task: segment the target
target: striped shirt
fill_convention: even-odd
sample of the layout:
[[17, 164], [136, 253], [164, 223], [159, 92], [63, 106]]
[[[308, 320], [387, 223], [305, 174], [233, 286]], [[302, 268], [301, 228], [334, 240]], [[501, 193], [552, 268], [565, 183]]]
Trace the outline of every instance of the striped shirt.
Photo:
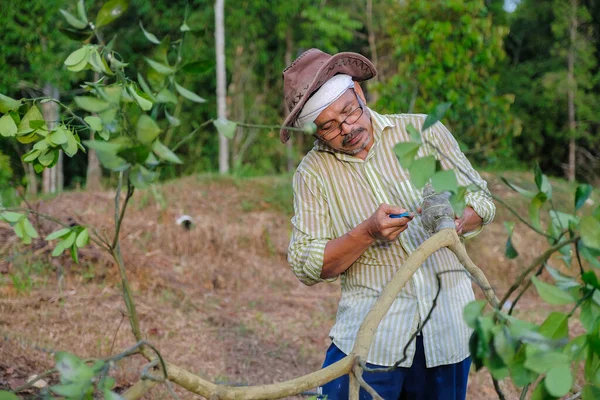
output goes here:
[[[327, 241], [340, 237], [371, 216], [381, 203], [397, 205], [415, 213], [422, 202], [421, 193], [411, 183], [407, 171], [401, 167], [393, 151], [395, 143], [411, 140], [406, 128], [410, 123], [420, 130], [426, 116], [413, 114], [381, 115], [369, 109], [373, 128], [373, 144], [364, 160], [335, 150], [320, 141], [316, 142], [314, 147], [303, 159], [296, 171], [293, 181], [295, 214], [292, 220], [293, 232], [288, 251], [288, 260], [296, 276], [307, 285], [336, 279], [320, 279]], [[393, 242], [378, 241], [368, 248], [341, 276], [341, 295], [335, 323], [329, 335], [337, 347], [347, 354], [351, 352], [359, 327], [387, 283], [400, 268], [408, 256], [428, 237], [417, 214], [403, 233]], [[444, 248], [436, 252], [421, 266], [402, 290], [378, 327], [366, 361], [381, 366], [390, 366], [402, 359], [405, 345], [427, 316], [437, 291], [437, 274], [446, 271], [465, 270], [450, 249]], [[474, 297], [470, 279], [464, 271], [440, 274], [442, 286], [435, 310], [422, 330], [427, 366], [431, 367], [460, 362], [469, 356], [468, 343], [471, 331], [462, 319], [462, 310]], [[439, 122], [421, 135], [487, 190], [467, 191], [466, 202], [482, 217], [484, 225], [491, 222], [496, 211], [485, 182], [473, 168], [446, 127]], [[441, 161], [442, 168], [451, 169], [454, 165], [430, 146], [422, 145], [417, 156], [433, 155]], [[406, 352], [407, 359], [399, 366], [411, 367], [415, 349], [414, 340]], [[456, 173], [459, 184], [465, 186], [471, 183], [464, 175]], [[480, 229], [464, 236], [474, 237]]]

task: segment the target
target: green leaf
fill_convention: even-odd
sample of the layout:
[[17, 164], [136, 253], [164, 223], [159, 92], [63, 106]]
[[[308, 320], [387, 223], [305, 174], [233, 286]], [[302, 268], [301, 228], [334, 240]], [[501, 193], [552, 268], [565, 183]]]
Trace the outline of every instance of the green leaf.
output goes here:
[[423, 132], [440, 120], [441, 120], [447, 111], [451, 106], [452, 103], [443, 103], [435, 107], [433, 111], [427, 117], [422, 127], [421, 132]]
[[414, 160], [412, 164], [409, 168], [410, 177], [412, 182], [417, 189], [421, 189], [428, 181], [435, 172], [436, 162], [435, 158], [432, 156], [426, 156]]
[[516, 223], [512, 222], [505, 221], [504, 224], [506, 229], [508, 233], [508, 238], [506, 244], [505, 252], [505, 256], [509, 259], [513, 259], [517, 257], [518, 253], [514, 246], [512, 242], [512, 236], [515, 224]]
[[140, 73], [137, 74], [138, 82], [138, 83], [143, 91], [152, 101], [156, 101], [153, 92], [146, 81]]
[[510, 182], [503, 177], [501, 177], [501, 180], [509, 187], [523, 196], [529, 199], [532, 199], [538, 194], [531, 191], [522, 188]]
[[85, 394], [89, 388], [89, 383], [76, 381], [76, 382], [60, 384], [51, 386], [50, 389], [52, 392], [58, 395], [63, 396], [68, 399], [83, 399]]
[[83, 0], [79, 0], [77, 6], [78, 15], [81, 20], [86, 22], [87, 23], [88, 22], [87, 15], [85, 9], [85, 1]]
[[2, 219], [10, 223], [15, 223], [19, 221], [24, 218], [25, 218], [25, 215], [23, 214], [18, 213], [9, 211], [4, 211], [0, 213], [0, 219]]
[[68, 38], [78, 42], [84, 41], [90, 38], [90, 37], [93, 33], [93, 31], [89, 29], [84, 30], [84, 31], [72, 29], [73, 28], [65, 28], [61, 27], [57, 29], [60, 32]]
[[4, 137], [14, 137], [17, 133], [18, 129], [13, 119], [9, 114], [4, 114], [0, 119], [0, 135]]
[[145, 145], [135, 145], [119, 150], [120, 151], [116, 154], [131, 164], [139, 164], [144, 163], [147, 158], [150, 151], [149, 146]]
[[146, 31], [143, 26], [141, 21], [140, 20], [139, 24], [142, 31], [145, 37], [152, 43], [156, 44], [160, 44], [160, 42], [155, 35], [151, 33]]
[[445, 191], [456, 192], [458, 187], [458, 182], [454, 170], [445, 170], [443, 171], [439, 171], [434, 174], [431, 179], [432, 184], [434, 188], [437, 193], [441, 193]]
[[108, 390], [105, 390], [104, 392], [104, 396], [105, 400], [124, 400], [124, 398], [116, 393]]
[[539, 329], [539, 333], [551, 339], [558, 340], [563, 338], [568, 337], [568, 317], [566, 314], [558, 312], [552, 312], [546, 319]]
[[63, 126], [58, 126], [55, 130], [48, 135], [47, 140], [52, 144], [57, 146], [66, 143], [68, 140], [67, 132], [61, 127]]
[[408, 130], [406, 131], [410, 134], [411, 140], [414, 143], [422, 144], [422, 139], [421, 134], [412, 124], [409, 124], [406, 129]]
[[87, 96], [76, 96], [74, 99], [78, 107], [86, 111], [94, 113], [99, 113], [106, 110], [110, 107], [109, 103], [103, 100], [99, 99], [95, 97]]
[[64, 241], [59, 241], [56, 245], [51, 255], [53, 256], [51, 257], [57, 257], [61, 255], [64, 251], [65, 250]]
[[76, 241], [75, 243], [77, 247], [81, 248], [86, 246], [88, 244], [89, 240], [89, 234], [87, 228], [84, 228], [77, 236]]
[[185, 98], [194, 102], [199, 103], [203, 103], [207, 101], [203, 98], [183, 87], [176, 83], [175, 82], [175, 87], [178, 93]]
[[128, 9], [129, 3], [127, 0], [110, 0], [104, 4], [98, 13], [96, 19], [96, 28], [99, 28], [110, 23], [118, 18]]
[[41, 151], [36, 149], [32, 149], [32, 150], [22, 156], [22, 160], [27, 163], [32, 163], [41, 153]]
[[25, 232], [29, 237], [34, 238], [38, 238], [39, 236], [37, 232], [31, 223], [27, 218], [24, 218], [23, 221], [24, 228]]
[[564, 347], [563, 352], [565, 354], [569, 357], [570, 360], [574, 361], [578, 361], [583, 359], [586, 355], [587, 339], [587, 335], [584, 334], [577, 337], [572, 340]]
[[529, 206], [529, 215], [532, 225], [538, 229], [542, 230], [540, 219], [540, 214], [541, 208], [546, 201], [547, 197], [545, 193], [539, 192], [532, 200]]
[[548, 212], [552, 220], [551, 221], [557, 230], [561, 231], [569, 228], [570, 225], [575, 225], [579, 224], [579, 218], [573, 215], [553, 210]]
[[578, 287], [581, 285], [573, 278], [565, 275], [561, 273], [557, 270], [553, 268], [546, 264], [545, 268], [550, 274], [554, 279], [556, 283], [556, 286], [563, 290], [567, 290], [574, 287]]
[[579, 210], [585, 203], [590, 196], [592, 192], [593, 188], [592, 185], [588, 184], [579, 184], [576, 190], [575, 197], [575, 211]]
[[585, 329], [589, 332], [594, 331], [597, 327], [600, 316], [600, 306], [593, 301], [584, 301], [580, 308], [581, 312], [580, 315], [580, 319], [581, 323]]
[[595, 400], [600, 399], [600, 387], [592, 384], [589, 384], [585, 385], [582, 391], [582, 400]]
[[580, 246], [580, 255], [584, 257], [590, 264], [596, 268], [600, 268], [600, 255], [600, 251], [589, 248], [585, 246]]
[[23, 222], [22, 224], [23, 218], [13, 225], [13, 227], [14, 231], [17, 237], [21, 238], [22, 240], [25, 236], [25, 232]]
[[143, 113], [138, 119], [136, 127], [136, 131], [137, 137], [141, 143], [146, 144], [150, 143], [160, 134], [161, 130], [154, 120], [149, 116]]
[[62, 146], [63, 151], [70, 157], [74, 156], [77, 152], [78, 149], [80, 145], [78, 141], [78, 136], [77, 139], [69, 129], [67, 129], [63, 124], [63, 127], [64, 131], [67, 136], [67, 142], [64, 144]]
[[0, 399], [3, 400], [21, 400], [13, 393], [8, 391], [0, 390]]
[[160, 74], [163, 75], [170, 75], [175, 73], [176, 71], [175, 69], [167, 65], [158, 62], [146, 57], [144, 57], [145, 61], [150, 65], [150, 67]]
[[104, 152], [114, 154], [116, 154], [122, 146], [121, 144], [117, 143], [101, 141], [91, 140], [82, 141], [88, 148], [96, 150], [100, 152]]
[[63, 247], [64, 245], [65, 249], [71, 247], [74, 243], [76, 239], [77, 235], [77, 233], [73, 231], [63, 239]]
[[487, 300], [477, 300], [469, 303], [464, 307], [463, 312], [463, 318], [466, 323], [470, 327], [474, 329], [476, 325], [476, 320], [481, 314], [487, 303]]
[[158, 174], [154, 172], [150, 171], [141, 165], [135, 165], [131, 170], [129, 176], [130, 182], [138, 189], [144, 189], [148, 187], [152, 183], [156, 181]]
[[71, 232], [71, 229], [69, 228], [63, 228], [61, 229], [56, 231], [52, 233], [45, 237], [45, 240], [48, 241], [54, 240], [62, 237], [65, 236]]
[[413, 162], [415, 157], [417, 154], [420, 147], [420, 143], [406, 142], [399, 142], [394, 147], [394, 152], [396, 155], [402, 168], [409, 169]]
[[535, 286], [541, 298], [550, 304], [557, 305], [569, 304], [574, 302], [575, 300], [571, 295], [571, 294], [558, 288], [558, 287], [548, 284], [539, 280], [536, 276], [532, 276], [531, 279]]
[[220, 134], [229, 139], [233, 139], [237, 125], [237, 123], [230, 121], [226, 119], [218, 119], [213, 121], [214, 126], [215, 126]]
[[21, 105], [22, 101], [13, 99], [0, 93], [0, 113], [7, 113], [11, 111], [17, 110]]
[[497, 332], [494, 335], [493, 341], [495, 350], [498, 355], [503, 361], [507, 365], [511, 365], [516, 354], [515, 347], [517, 342], [513, 340], [508, 331], [505, 327], [501, 327], [501, 329]]
[[[18, 126], [18, 132], [29, 132], [35, 128], [30, 125], [32, 121], [37, 121], [41, 120], [43, 121], [44, 119], [38, 107], [34, 103], [30, 108], [24, 116]], [[47, 130], [46, 128], [43, 129]]]
[[153, 150], [156, 155], [161, 159], [172, 163], [179, 164], [183, 163], [179, 157], [174, 153], [166, 146], [162, 144], [159, 140], [156, 140], [153, 145]]
[[169, 114], [167, 110], [165, 108], [165, 115], [170, 125], [174, 127], [181, 125], [181, 120]]
[[60, 11], [67, 22], [70, 25], [74, 28], [79, 30], [84, 29], [88, 26], [86, 22], [79, 19], [68, 12], [66, 11], [61, 9]]
[[141, 92], [136, 88], [131, 85], [127, 86], [127, 91], [133, 98], [138, 105], [143, 111], [147, 111], [151, 109], [153, 105], [153, 103], [149, 97], [149, 96], [142, 92]]
[[580, 228], [580, 232], [582, 240], [585, 246], [595, 249], [600, 249], [600, 222], [592, 216], [586, 216], [581, 219]]
[[180, 31], [183, 32], [187, 32], [191, 30], [188, 25], [184, 22], [180, 27]]
[[75, 264], [79, 264], [78, 259], [78, 249], [76, 245], [77, 244], [73, 244], [70, 249], [71, 256], [73, 261]]
[[96, 49], [94, 49], [90, 52], [89, 59], [89, 63], [93, 70], [99, 73], [109, 75], [113, 75], [113, 73], [108, 66], [104, 58], [100, 55]]
[[100, 118], [96, 116], [86, 116], [83, 120], [89, 125], [91, 130], [96, 131], [101, 131], [103, 128], [102, 122]]
[[573, 377], [570, 369], [569, 364], [561, 364], [552, 367], [548, 372], [544, 381], [545, 386], [549, 393], [550, 394], [556, 397], [561, 397], [567, 394], [570, 390], [573, 384]]
[[537, 162], [534, 167], [535, 181], [539, 191], [545, 194], [549, 200], [552, 198], [552, 187], [546, 175], [543, 174]]
[[548, 372], [553, 366], [563, 364], [568, 364], [569, 360], [567, 355], [554, 351], [541, 351], [532, 349], [532, 351], [527, 353], [527, 358], [524, 365], [529, 369], [538, 373], [542, 374]]
[[163, 88], [156, 96], [156, 102], [159, 103], [170, 103], [177, 104], [177, 99], [176, 95], [172, 92], [165, 88]]
[[449, 200], [455, 213], [459, 217], [461, 217], [466, 206], [465, 196], [467, 188], [463, 186], [459, 186], [456, 193], [454, 193], [450, 196]]
[[600, 285], [599, 284], [598, 279], [594, 271], [589, 270], [582, 274], [582, 281], [591, 286], [597, 289], [600, 289]]
[[81, 63], [81, 62], [85, 60], [87, 62], [88, 57], [89, 53], [89, 46], [85, 45], [70, 54], [64, 62], [65, 65], [69, 67], [74, 66]]
[[204, 60], [200, 61], [195, 61], [184, 65], [181, 69], [184, 73], [197, 74], [207, 73], [211, 71], [214, 67], [214, 62], [211, 60]]

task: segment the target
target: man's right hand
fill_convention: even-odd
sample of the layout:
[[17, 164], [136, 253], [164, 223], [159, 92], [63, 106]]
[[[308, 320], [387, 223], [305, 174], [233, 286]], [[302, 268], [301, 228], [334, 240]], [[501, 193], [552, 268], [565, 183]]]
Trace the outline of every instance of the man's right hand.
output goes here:
[[372, 238], [377, 240], [392, 241], [396, 239], [399, 235], [402, 232], [408, 228], [408, 224], [415, 216], [411, 213], [409, 217], [397, 218], [391, 218], [389, 214], [400, 214], [408, 211], [399, 207], [390, 205], [383, 203], [378, 208], [366, 221], [366, 228], [368, 233]]

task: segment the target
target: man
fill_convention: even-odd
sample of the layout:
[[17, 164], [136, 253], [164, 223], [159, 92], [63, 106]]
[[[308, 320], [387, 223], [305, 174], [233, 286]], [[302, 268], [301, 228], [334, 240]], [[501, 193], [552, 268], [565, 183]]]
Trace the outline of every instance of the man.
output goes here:
[[[283, 126], [303, 127], [315, 122], [317, 140], [313, 148], [302, 160], [293, 178], [294, 198], [293, 236], [288, 251], [288, 260], [294, 272], [303, 283], [310, 285], [340, 277], [342, 292], [335, 323], [330, 333], [332, 343], [327, 352], [323, 368], [339, 360], [352, 350], [358, 329], [385, 286], [410, 254], [428, 237], [417, 213], [422, 201], [420, 192], [411, 184], [408, 172], [401, 167], [393, 152], [395, 143], [411, 140], [406, 127], [411, 123], [419, 130], [425, 119], [424, 115], [380, 115], [366, 106], [364, 94], [358, 83], [376, 75], [374, 64], [358, 53], [340, 53], [332, 56], [312, 48], [301, 55], [283, 72], [285, 100], [290, 113]], [[390, 366], [403, 359], [400, 367], [391, 372], [365, 373], [364, 378], [384, 399], [464, 399], [470, 363], [468, 341], [471, 332], [462, 319], [462, 310], [474, 297], [469, 276], [459, 272], [440, 274], [445, 271], [461, 270], [462, 266], [450, 250], [442, 249], [433, 254], [419, 269], [398, 296], [378, 328], [366, 361], [373, 368]], [[421, 134], [445, 156], [428, 146], [421, 146], [418, 157], [434, 153], [445, 169], [460, 168], [485, 188], [486, 184], [459, 149], [455, 139], [440, 122]], [[462, 217], [456, 219], [457, 232], [472, 237], [493, 219], [495, 209], [487, 190], [467, 193], [467, 207]], [[328, 399], [344, 399], [348, 397], [348, 376], [343, 376], [321, 388]], [[443, 283], [437, 303], [427, 323], [423, 325], [438, 289], [437, 274]], [[459, 183], [466, 186], [471, 182], [463, 174], [457, 173]], [[290, 131], [283, 128], [280, 133], [282, 143], [289, 139]], [[411, 211], [408, 217], [393, 219], [390, 215]], [[362, 389], [360, 398], [371, 398]], [[416, 333], [416, 338], [404, 349]]]

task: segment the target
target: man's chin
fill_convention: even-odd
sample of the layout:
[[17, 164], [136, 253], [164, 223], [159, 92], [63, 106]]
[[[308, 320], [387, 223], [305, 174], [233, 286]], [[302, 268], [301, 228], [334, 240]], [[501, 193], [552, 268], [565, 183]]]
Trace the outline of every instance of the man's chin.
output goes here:
[[354, 155], [360, 152], [366, 148], [370, 141], [371, 137], [367, 134], [365, 137], [360, 139], [357, 143], [350, 147], [346, 147], [343, 151], [350, 155]]

